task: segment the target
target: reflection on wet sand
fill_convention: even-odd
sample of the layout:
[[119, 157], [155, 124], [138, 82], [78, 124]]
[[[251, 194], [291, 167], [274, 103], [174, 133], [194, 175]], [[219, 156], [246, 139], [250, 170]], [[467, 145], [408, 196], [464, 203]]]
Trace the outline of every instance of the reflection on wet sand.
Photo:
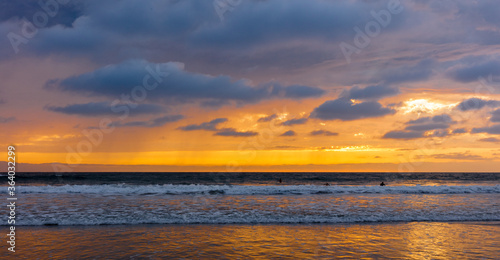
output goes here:
[[145, 257], [162, 258], [204, 258], [208, 259], [221, 258], [310, 258], [326, 259], [333, 258], [389, 258], [412, 259], [471, 258], [494, 258], [500, 255], [500, 222], [465, 222], [447, 223], [425, 222], [411, 222], [409, 223], [310, 225], [146, 225], [110, 226], [19, 227], [19, 247], [15, 257], [34, 259], [39, 258], [137, 258]]

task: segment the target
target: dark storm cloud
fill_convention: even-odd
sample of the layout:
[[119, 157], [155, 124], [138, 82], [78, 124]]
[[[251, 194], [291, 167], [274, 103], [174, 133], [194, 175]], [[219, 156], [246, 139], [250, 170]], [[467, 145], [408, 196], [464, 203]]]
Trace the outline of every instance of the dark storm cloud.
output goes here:
[[470, 82], [478, 81], [480, 77], [486, 78], [491, 75], [494, 79], [498, 79], [500, 76], [500, 57], [496, 56], [468, 56], [457, 61], [458, 65], [454, 66], [448, 70], [447, 75], [456, 81], [465, 83]]
[[442, 115], [438, 115], [431, 117], [424, 117], [414, 120], [407, 121], [406, 124], [411, 125], [429, 123], [453, 123], [453, 121], [451, 117], [449, 115], [445, 114], [440, 114]]
[[[140, 52], [150, 50], [151, 44], [158, 46], [160, 44], [171, 45], [176, 42], [187, 43], [187, 35], [198, 29], [205, 23], [213, 23], [218, 20], [212, 1], [196, 1], [192, 0], [180, 1], [145, 1], [125, 0], [120, 2], [105, 0], [99, 1], [77, 1], [74, 7], [67, 10], [61, 5], [62, 12], [58, 12], [55, 16], [48, 19], [51, 24], [64, 24], [65, 26], [52, 26], [41, 28], [31, 43], [25, 47], [41, 55], [46, 55], [54, 53], [65, 53], [70, 55], [90, 53], [93, 58], [103, 60], [124, 55], [138, 57], [132, 53], [126, 53], [133, 50]], [[22, 14], [37, 10], [35, 6], [29, 10], [18, 8]], [[116, 52], [117, 46], [128, 49], [121, 53]], [[129, 41], [134, 37], [140, 37], [140, 41]], [[56, 22], [61, 19], [67, 22]], [[38, 1], [31, 1], [36, 5]], [[66, 26], [72, 26], [69, 30]], [[65, 15], [66, 11], [70, 15]]]
[[227, 118], [216, 118], [216, 119], [206, 122], [199, 124], [193, 124], [182, 127], [177, 128], [177, 129], [185, 131], [203, 130], [208, 131], [216, 131], [215, 136], [239, 137], [245, 137], [258, 135], [258, 132], [250, 131], [239, 131], [234, 128], [218, 128], [219, 124], [229, 121]]
[[[448, 129], [450, 125], [456, 123], [448, 114], [442, 114], [431, 117], [423, 117], [415, 120], [411, 120], [405, 123], [407, 125], [404, 130], [397, 130], [391, 131], [385, 134], [382, 138], [389, 139], [413, 139], [420, 138], [424, 137], [425, 132], [431, 131], [428, 136], [431, 137], [441, 137], [448, 136], [450, 133]], [[458, 130], [459, 133], [462, 130]]]
[[391, 84], [407, 82], [412, 82], [426, 80], [430, 78], [433, 74], [433, 70], [438, 64], [435, 60], [431, 59], [426, 59], [421, 61], [415, 65], [398, 65], [383, 69], [375, 76], [370, 80], [373, 82], [381, 82], [385, 84]]
[[384, 97], [392, 96], [396, 95], [400, 93], [398, 88], [382, 85], [375, 85], [373, 86], [369, 86], [362, 88], [355, 86], [341, 94], [341, 98], [342, 97], [350, 99], [367, 100], [376, 100], [380, 99]]
[[286, 126], [297, 125], [305, 124], [308, 120], [308, 118], [302, 118], [298, 119], [291, 119], [286, 121], [281, 124], [282, 125]]
[[96, 95], [114, 97], [124, 94], [133, 94], [134, 91], [138, 91], [137, 87], [145, 86], [142, 90], [146, 92], [148, 99], [160, 101], [170, 101], [174, 99], [209, 101], [215, 102], [220, 105], [232, 101], [243, 103], [254, 103], [264, 99], [281, 98], [301, 99], [321, 96], [325, 91], [315, 87], [293, 85], [289, 86], [283, 86], [276, 82], [252, 86], [245, 80], [235, 80], [227, 76], [212, 76], [184, 71], [182, 64], [173, 62], [156, 64], [141, 60], [130, 60], [119, 64], [106, 66], [91, 72], [63, 79], [50, 80], [46, 84], [46, 88], [54, 88], [67, 91], [86, 93], [90, 95]]
[[218, 130], [218, 132], [213, 135], [219, 136], [238, 137], [245, 137], [254, 136], [258, 135], [258, 132], [250, 131], [239, 131], [234, 128], [225, 128]]
[[422, 138], [424, 132], [416, 131], [404, 131], [394, 130], [396, 131], [391, 131], [385, 134], [382, 138], [387, 139], [411, 139]]
[[496, 124], [489, 127], [475, 128], [472, 129], [471, 133], [481, 133], [496, 134], [500, 134], [500, 124]]
[[176, 122], [184, 118], [184, 116], [182, 115], [169, 115], [157, 118], [147, 121], [135, 121], [123, 123], [119, 122], [114, 122], [110, 125], [120, 127], [159, 127], [172, 122]]
[[405, 130], [414, 131], [426, 131], [438, 129], [445, 129], [449, 127], [449, 125], [448, 124], [440, 123], [427, 123], [429, 124], [425, 124], [411, 125], [406, 127]]
[[185, 117], [182, 115], [167, 115], [167, 116], [156, 118], [150, 121], [151, 125], [154, 126], [161, 126], [167, 123], [179, 121]]
[[226, 105], [230, 105], [231, 104], [229, 101], [225, 100], [207, 100], [209, 101], [204, 101], [199, 104], [203, 107], [211, 108], [216, 109], [217, 109], [221, 107]]
[[275, 114], [270, 115], [265, 117], [262, 117], [258, 119], [258, 122], [267, 122], [271, 121], [276, 118], [277, 118], [277, 115]]
[[29, 0], [17, 0], [15, 1], [0, 1], [0, 22], [2, 22], [13, 19], [26, 19], [31, 22], [33, 22], [33, 16], [37, 17], [40, 15], [34, 15], [38, 12], [44, 13], [51, 19], [47, 19], [47, 28], [59, 24], [63, 25], [66, 27], [71, 27], [74, 21], [83, 14], [84, 6], [84, 2], [79, 0], [63, 1], [49, 1], [45, 0], [41, 1]]
[[191, 41], [197, 45], [230, 48], [238, 48], [279, 40], [287, 40], [305, 38], [331, 39], [343, 35], [348, 35], [352, 32], [352, 28], [360, 22], [366, 19], [365, 15], [369, 17], [370, 6], [356, 3], [290, 0], [275, 0], [271, 1], [245, 1], [229, 14], [229, 21], [209, 26], [203, 26], [192, 35]]
[[296, 134], [296, 132], [292, 130], [288, 130], [290, 131], [287, 131], [280, 135], [281, 136], [295, 136]]
[[206, 122], [199, 124], [193, 124], [182, 127], [177, 128], [184, 131], [202, 130], [213, 131], [218, 131], [217, 126], [221, 123], [227, 122], [229, 120], [226, 118], [219, 118]]
[[[433, 36], [429, 42], [438, 44], [453, 43], [459, 42], [468, 44], [491, 45], [497, 45], [500, 41], [500, 34], [497, 29], [500, 25], [499, 20], [496, 14], [500, 13], [500, 8], [496, 0], [486, 0], [478, 1], [458, 0], [436, 1], [425, 1], [419, 0], [418, 2], [429, 6], [429, 10], [426, 14], [425, 20], [431, 17], [446, 17], [446, 19], [441, 19], [435, 23], [438, 34]], [[448, 28], [453, 28], [453, 30], [448, 30]], [[432, 31], [433, 27], [428, 30]]]
[[446, 129], [439, 129], [434, 131], [429, 135], [432, 137], [444, 137], [450, 135], [450, 132]]
[[425, 123], [432, 122], [432, 118], [430, 117], [423, 117], [415, 120], [411, 120], [405, 123], [408, 124], [420, 124]]
[[490, 119], [491, 122], [500, 122], [500, 109], [498, 109], [496, 110], [492, 112], [491, 111], [492, 117]]
[[498, 16], [500, 12], [500, 7], [497, 0], [484, 0], [482, 1], [460, 1], [457, 6], [459, 11], [455, 13], [456, 19], [461, 21], [461, 26], [467, 27], [469, 37], [465, 39], [466, 41], [486, 45], [497, 45], [500, 41], [500, 35], [497, 29], [500, 25], [500, 20]]
[[338, 119], [343, 121], [347, 121], [375, 117], [379, 117], [395, 113], [396, 111], [392, 109], [384, 107], [378, 102], [370, 101], [365, 102], [356, 104], [349, 100], [341, 98], [338, 99], [327, 101], [322, 104], [314, 109], [310, 116], [312, 118], [316, 118], [324, 120], [334, 120]]
[[467, 130], [464, 128], [457, 128], [459, 129], [455, 129], [451, 132], [454, 134], [460, 134], [467, 133]]
[[432, 122], [437, 123], [449, 123], [447, 124], [455, 123], [449, 115], [445, 114], [440, 114], [442, 115], [437, 115], [431, 118]]
[[494, 142], [492, 143], [500, 142], [500, 139], [492, 137], [488, 138], [485, 138], [479, 139], [479, 141], [484, 142]]
[[[109, 1], [101, 1], [96, 4], [90, 5], [87, 12], [92, 21], [92, 25], [98, 26], [103, 29], [123, 35], [132, 35], [153, 36], [158, 33], [157, 37], [162, 36], [180, 39], [188, 33], [192, 33], [206, 23], [212, 24], [219, 21], [213, 5], [213, 1], [182, 0], [184, 1], [163, 1], [159, 0], [147, 1], [123, 0], [118, 6], [115, 0]], [[110, 13], [109, 10], [116, 10]]]
[[317, 136], [321, 135], [326, 136], [337, 136], [338, 134], [339, 133], [329, 131], [327, 130], [315, 130], [309, 133], [311, 134], [309, 135], [313, 136]]
[[482, 108], [486, 106], [491, 107], [496, 107], [500, 106], [500, 101], [494, 100], [486, 100], [478, 98], [471, 98], [464, 100], [455, 107], [462, 111], [475, 110], [481, 109]]
[[284, 97], [294, 99], [299, 99], [307, 97], [318, 97], [322, 96], [325, 92], [324, 90], [318, 88], [314, 88], [307, 86], [296, 85], [292, 85], [285, 88]]
[[[239, 5], [224, 14], [225, 21], [221, 21], [214, 6], [214, 1], [177, 0], [165, 1], [156, 0], [148, 1], [122, 0], [118, 2], [108, 0], [79, 1], [71, 8], [49, 19], [50, 26], [40, 29], [36, 36], [27, 44], [22, 45], [23, 54], [33, 54], [44, 56], [59, 54], [89, 58], [102, 63], [116, 62], [129, 58], [140, 58], [189, 62], [229, 69], [241, 69], [255, 66], [279, 68], [306, 67], [342, 56], [340, 49], [332, 47], [343, 41], [352, 43], [355, 33], [354, 26], [363, 28], [368, 21], [374, 20], [371, 13], [387, 9], [387, 2], [379, 1], [331, 1], [313, 0], [307, 1], [295, 0], [243, 1]], [[407, 15], [393, 15], [389, 24], [382, 29], [386, 33], [406, 26]], [[13, 3], [11, 8], [5, 9], [7, 16], [28, 14], [28, 10], [36, 10], [37, 1], [29, 1], [30, 9]], [[10, 43], [6, 42], [0, 43], [0, 49], [11, 49]], [[272, 45], [280, 47], [268, 49]], [[407, 14], [411, 11], [404, 9]]]
[[[79, 104], [74, 104], [61, 107], [55, 106], [46, 106], [45, 109], [54, 112], [62, 113], [70, 115], [91, 116], [95, 116], [112, 115], [121, 114], [123, 110], [119, 110], [121, 106], [125, 106], [122, 104], [117, 104], [113, 105], [109, 102], [89, 102], [91, 103]], [[130, 116], [146, 114], [155, 114], [160, 113], [166, 111], [162, 106], [153, 104], [138, 104], [133, 108], [128, 109]]]

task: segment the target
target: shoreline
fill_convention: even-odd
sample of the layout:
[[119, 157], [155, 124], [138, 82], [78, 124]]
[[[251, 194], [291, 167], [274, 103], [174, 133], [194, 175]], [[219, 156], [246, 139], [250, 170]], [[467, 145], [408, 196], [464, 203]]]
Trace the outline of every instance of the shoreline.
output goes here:
[[[389, 221], [385, 222], [375, 221], [346, 222], [321, 222], [299, 223], [286, 223], [288, 222], [280, 223], [152, 223], [130, 224], [109, 224], [87, 225], [63, 225], [55, 224], [33, 225], [16, 225], [16, 227], [44, 227], [48, 228], [67, 227], [90, 227], [109, 226], [118, 227], [141, 226], [229, 226], [233, 225], [242, 226], [270, 226], [274, 225], [281, 226], [302, 226], [325, 225], [381, 225], [419, 223], [447, 223], [451, 224], [456, 223], [472, 224], [477, 223], [481, 223], [500, 226], [500, 220], [457, 220], [447, 221], [425, 220], [420, 220], [418, 221]], [[9, 225], [0, 225], [6, 227]]]

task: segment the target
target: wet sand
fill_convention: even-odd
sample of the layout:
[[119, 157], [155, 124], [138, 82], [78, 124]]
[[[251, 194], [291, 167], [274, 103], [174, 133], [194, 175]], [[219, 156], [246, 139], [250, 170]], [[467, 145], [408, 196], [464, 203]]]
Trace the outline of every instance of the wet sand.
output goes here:
[[312, 259], [352, 258], [439, 259], [459, 258], [476, 259], [496, 259], [500, 254], [500, 222], [409, 222], [405, 223], [330, 224], [284, 225], [122, 225], [96, 226], [17, 226], [16, 253], [8, 253], [6, 244], [4, 254], [19, 259], [68, 259], [97, 258], [120, 259], [162, 258], [179, 259], [221, 259], [277, 258]]

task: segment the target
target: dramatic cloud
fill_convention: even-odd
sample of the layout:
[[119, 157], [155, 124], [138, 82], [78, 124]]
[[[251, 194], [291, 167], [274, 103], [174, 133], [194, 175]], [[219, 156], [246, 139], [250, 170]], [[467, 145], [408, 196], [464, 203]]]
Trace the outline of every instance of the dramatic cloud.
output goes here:
[[[228, 2], [222, 3], [232, 10], [227, 10], [216, 6], [221, 2], [188, 0], [180, 1], [154, 1], [139, 2], [132, 0], [123, 0], [118, 7], [115, 1], [89, 1], [73, 0], [66, 4], [60, 4], [57, 13], [48, 17], [48, 24], [39, 29], [35, 38], [28, 44], [21, 44], [23, 52], [38, 55], [64, 54], [71, 56], [79, 55], [93, 59], [108, 62], [134, 57], [156, 58], [160, 57], [164, 60], [192, 60], [208, 64], [215, 61], [217, 66], [234, 65], [240, 66], [255, 59], [262, 61], [268, 60], [273, 62], [260, 63], [259, 67], [270, 67], [270, 63], [282, 66], [293, 66], [304, 67], [330, 59], [336, 55], [330, 49], [341, 41], [352, 41], [355, 32], [353, 28], [374, 19], [369, 12], [387, 9], [387, 3], [377, 1], [368, 3], [360, 1], [346, 2], [311, 0], [306, 2], [299, 0], [243, 1], [234, 8]], [[32, 21], [33, 13], [43, 11], [36, 1], [23, 1], [7, 4], [0, 21], [11, 24], [10, 20], [25, 17]], [[383, 27], [384, 32], [389, 32], [402, 27], [407, 16], [393, 15], [390, 22]], [[2, 50], [11, 48], [9, 41], [4, 38], [0, 45]], [[21, 22], [11, 30], [21, 34]], [[277, 43], [281, 46], [272, 50], [267, 47]], [[322, 43], [328, 47], [318, 48], [318, 43]], [[238, 55], [232, 55], [236, 49]], [[226, 64], [217, 61], [226, 60]], [[340, 49], [335, 49], [341, 56]]]
[[218, 124], [223, 123], [228, 121], [228, 119], [226, 118], [219, 118], [206, 122], [199, 124], [193, 124], [182, 127], [177, 128], [184, 131], [203, 130], [211, 131], [215, 131], [219, 130], [217, 128]]
[[213, 135], [220, 136], [239, 137], [245, 137], [254, 136], [258, 135], [258, 132], [250, 131], [238, 131], [234, 128], [225, 128], [218, 130], [218, 132]]
[[62, 113], [70, 115], [93, 116], [116, 115], [122, 115], [125, 111], [129, 111], [127, 115], [133, 116], [137, 115], [150, 114], [155, 114], [160, 113], [166, 111], [162, 106], [151, 104], [137, 104], [131, 107], [125, 104], [113, 104], [109, 102], [92, 102], [90, 103], [82, 104], [78, 104], [68, 105], [63, 107], [51, 106], [46, 106], [45, 109], [50, 111]]
[[392, 96], [396, 95], [400, 93], [398, 88], [381, 85], [376, 85], [374, 86], [370, 86], [362, 88], [355, 86], [341, 94], [341, 97], [349, 99], [364, 100], [377, 100], [388, 96]]
[[[338, 2], [287, 0], [275, 0], [273, 1], [248, 1], [243, 3], [229, 15], [230, 21], [213, 26], [202, 27], [192, 38], [197, 45], [233, 48], [240, 46], [249, 46], [274, 41], [290, 40], [303, 38], [329, 40], [348, 35], [347, 32], [351, 32], [353, 27], [359, 22], [364, 20], [363, 14], [369, 15], [368, 6], [359, 5], [355, 3]], [[392, 27], [396, 25], [391, 23]]]
[[288, 130], [290, 131], [287, 131], [280, 135], [281, 136], [295, 136], [296, 134], [296, 132], [292, 130]]
[[445, 129], [449, 127], [449, 125], [448, 124], [438, 123], [427, 123], [429, 124], [425, 124], [411, 125], [406, 127], [405, 130], [414, 131], [426, 131], [438, 129]]
[[[22, 18], [32, 21], [34, 16], [36, 13], [46, 11], [41, 7], [48, 7], [52, 11], [56, 10], [47, 20], [47, 28], [59, 24], [63, 25], [66, 27], [71, 27], [73, 22], [80, 16], [83, 14], [84, 2], [79, 0], [63, 1], [43, 1], [21, 0], [16, 1], [8, 1], [2, 2], [2, 8], [0, 8], [0, 22], [2, 22], [13, 19], [21, 20]], [[53, 4], [57, 5], [57, 10]]]
[[372, 101], [365, 102], [356, 104], [349, 100], [343, 99], [341, 98], [339, 99], [327, 101], [318, 107], [314, 109], [310, 116], [312, 118], [316, 118], [324, 120], [337, 120], [347, 121], [375, 117], [379, 117], [395, 113], [396, 111], [392, 109], [383, 107], [380, 103]]
[[428, 137], [443, 137], [449, 135], [450, 132], [448, 130], [451, 124], [455, 123], [449, 115], [445, 114], [443, 114], [430, 117], [423, 117], [415, 120], [411, 120], [405, 123], [407, 125], [404, 130], [397, 130], [391, 131], [385, 134], [382, 138], [389, 139], [411, 139], [422, 138], [426, 132]]
[[453, 79], [457, 81], [466, 83], [468, 82], [479, 81], [480, 76], [481, 77], [485, 78], [491, 75], [494, 78], [498, 78], [500, 75], [500, 57], [496, 56], [468, 56], [458, 61], [459, 64], [453, 67], [448, 71], [448, 75]]
[[479, 141], [484, 142], [494, 142], [492, 143], [500, 142], [500, 139], [492, 137], [488, 138], [485, 138], [479, 139]]
[[95, 71], [64, 79], [51, 80], [45, 84], [47, 88], [56, 88], [62, 90], [102, 96], [114, 97], [122, 95], [129, 95], [140, 100], [146, 99], [160, 101], [174, 101], [175, 99], [209, 101], [214, 101], [218, 104], [225, 104], [222, 102], [233, 101], [243, 103], [254, 103], [264, 99], [281, 98], [301, 99], [321, 96], [325, 91], [319, 88], [297, 85], [283, 86], [278, 83], [268, 83], [256, 86], [250, 86], [246, 80], [235, 80], [227, 76], [212, 76], [187, 72], [180, 63], [151, 63], [144, 60], [130, 60], [119, 64], [106, 66]]
[[431, 117], [423, 117], [415, 120], [411, 120], [406, 123], [407, 124], [411, 125], [429, 123], [453, 123], [453, 122], [452, 118], [449, 115], [445, 114], [441, 114], [443, 115], [438, 115]]
[[404, 131], [394, 130], [396, 131], [391, 131], [385, 134], [382, 138], [387, 139], [412, 139], [419, 138], [423, 137], [424, 132], [412, 131]]
[[433, 73], [433, 69], [437, 64], [437, 62], [431, 59], [426, 59], [421, 61], [415, 65], [399, 65], [387, 68], [384, 69], [371, 79], [372, 82], [381, 82], [385, 84], [391, 84], [407, 82], [412, 82], [426, 80], [430, 78]]
[[472, 129], [471, 133], [481, 133], [496, 134], [500, 134], [500, 124], [496, 124], [489, 127], [475, 128]]
[[277, 116], [276, 114], [275, 114], [274, 114], [264, 117], [258, 119], [258, 122], [269, 122], [278, 117]]
[[486, 106], [491, 107], [496, 107], [500, 106], [500, 101], [494, 100], [485, 100], [478, 98], [472, 98], [464, 100], [457, 105], [456, 108], [462, 111], [477, 110], [482, 108]]
[[446, 129], [440, 129], [433, 131], [430, 136], [433, 137], [444, 137], [449, 135], [451, 133]]
[[308, 120], [308, 118], [302, 118], [298, 119], [291, 119], [286, 121], [281, 124], [285, 126], [298, 125], [305, 124]]
[[464, 128], [457, 128], [459, 129], [455, 129], [451, 132], [454, 134], [460, 134], [467, 133], [467, 130]]
[[168, 115], [166, 116], [157, 118], [147, 121], [135, 121], [123, 123], [119, 122], [114, 122], [110, 125], [120, 127], [159, 127], [165, 125], [165, 124], [178, 121], [184, 118], [184, 116], [182, 115]]
[[315, 136], [321, 136], [319, 135], [326, 136], [337, 136], [338, 134], [339, 133], [329, 131], [327, 130], [315, 130], [311, 132], [310, 131], [310, 135]]
[[490, 119], [491, 122], [500, 122], [500, 109], [498, 109], [496, 110], [492, 112], [491, 111], [492, 117]]
[[[296, 99], [300, 99], [308, 97], [318, 97], [322, 96], [325, 92], [324, 90], [317, 88], [306, 86], [297, 85], [293, 85], [284, 88], [284, 96], [285, 98]], [[279, 90], [283, 87], [278, 87]]]
[[218, 126], [220, 124], [228, 121], [228, 118], [218, 118], [213, 120], [199, 124], [193, 124], [178, 128], [179, 130], [188, 131], [200, 130], [211, 131], [216, 131], [215, 136], [225, 136], [240, 137], [253, 136], [258, 135], [258, 132], [250, 131], [239, 131], [234, 128], [223, 128], [219, 129]]

